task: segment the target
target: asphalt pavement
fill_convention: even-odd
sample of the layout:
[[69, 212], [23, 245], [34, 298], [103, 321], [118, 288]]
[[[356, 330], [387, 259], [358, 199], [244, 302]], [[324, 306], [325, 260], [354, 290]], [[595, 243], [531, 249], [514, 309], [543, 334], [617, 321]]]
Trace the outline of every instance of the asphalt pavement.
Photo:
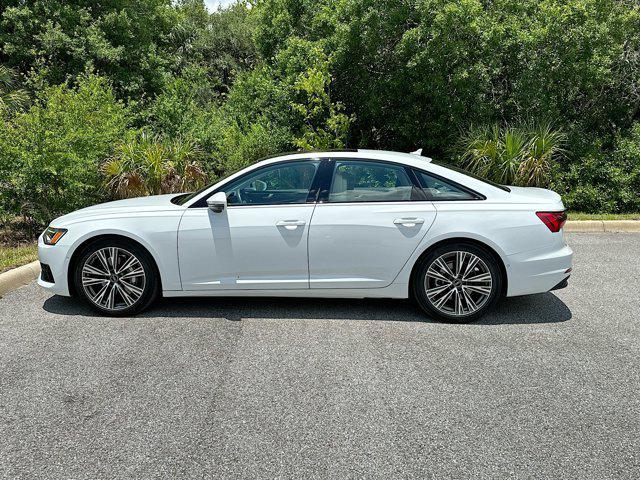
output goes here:
[[640, 478], [640, 234], [568, 234], [576, 256], [569, 288], [552, 293], [509, 299], [483, 321], [470, 325], [431, 323], [408, 301], [372, 300], [242, 299], [167, 299], [137, 318], [100, 318], [75, 300], [51, 295], [31, 284], [0, 299], [0, 479], [202, 478]]

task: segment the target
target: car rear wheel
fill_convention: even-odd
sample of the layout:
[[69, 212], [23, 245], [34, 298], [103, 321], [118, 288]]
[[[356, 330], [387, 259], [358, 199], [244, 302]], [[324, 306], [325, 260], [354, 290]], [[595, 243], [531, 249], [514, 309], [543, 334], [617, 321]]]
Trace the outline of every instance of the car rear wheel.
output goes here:
[[159, 284], [153, 262], [146, 251], [134, 243], [118, 239], [103, 239], [89, 245], [82, 253], [76, 265], [74, 275], [76, 290], [80, 296], [94, 309], [103, 314], [114, 316], [124, 316], [140, 312], [149, 306], [159, 294]]
[[461, 242], [442, 246], [433, 250], [421, 263], [413, 284], [414, 296], [422, 309], [431, 317], [442, 321], [462, 323], [475, 321], [493, 308], [499, 299], [502, 291], [502, 274], [495, 258], [490, 252], [473, 244]]

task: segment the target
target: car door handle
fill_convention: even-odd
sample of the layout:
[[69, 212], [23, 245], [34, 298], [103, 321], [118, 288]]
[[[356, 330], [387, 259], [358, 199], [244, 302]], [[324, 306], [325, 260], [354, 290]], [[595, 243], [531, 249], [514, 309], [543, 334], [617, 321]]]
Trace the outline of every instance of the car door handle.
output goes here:
[[276, 222], [276, 226], [280, 227], [284, 227], [289, 230], [293, 230], [297, 228], [299, 226], [303, 226], [307, 223], [306, 222], [301, 220], [282, 220]]
[[424, 219], [420, 218], [412, 217], [414, 218], [397, 218], [392, 222], [396, 225], [401, 225], [407, 227], [413, 227], [417, 225], [421, 225], [424, 224]]

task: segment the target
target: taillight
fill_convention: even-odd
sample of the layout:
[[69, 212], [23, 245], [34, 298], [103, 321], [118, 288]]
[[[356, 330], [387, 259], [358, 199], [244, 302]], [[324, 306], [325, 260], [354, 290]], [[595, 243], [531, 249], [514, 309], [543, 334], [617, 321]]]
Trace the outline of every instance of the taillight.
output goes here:
[[536, 214], [550, 230], [550, 231], [555, 233], [560, 231], [560, 230], [564, 225], [567, 219], [567, 215], [565, 211], [558, 212], [536, 212]]

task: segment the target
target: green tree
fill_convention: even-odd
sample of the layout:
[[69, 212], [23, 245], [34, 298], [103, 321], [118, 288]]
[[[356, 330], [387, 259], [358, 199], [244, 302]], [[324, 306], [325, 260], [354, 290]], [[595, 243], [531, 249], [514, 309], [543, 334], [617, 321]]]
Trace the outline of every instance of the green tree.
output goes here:
[[223, 11], [209, 14], [202, 0], [120, 0], [112, 2], [89, 2], [85, 0], [35, 0], [27, 2], [19, 0], [7, 0], [0, 7], [0, 61], [30, 76], [33, 87], [57, 84], [78, 76], [89, 70], [109, 78], [118, 97], [139, 102], [160, 92], [165, 85], [185, 69], [195, 65], [207, 68], [212, 87], [226, 90], [238, 71], [251, 66], [255, 58], [248, 9], [240, 4]]
[[117, 101], [112, 90], [104, 79], [94, 76], [87, 76], [81, 79], [77, 88], [64, 85], [44, 89], [28, 111], [20, 113], [0, 126], [0, 202], [5, 212], [23, 215], [35, 225], [44, 225], [57, 216], [99, 201], [104, 198], [104, 192], [100, 191], [100, 163], [111, 155], [114, 146], [125, 134], [130, 120], [127, 110], [123, 104]]

